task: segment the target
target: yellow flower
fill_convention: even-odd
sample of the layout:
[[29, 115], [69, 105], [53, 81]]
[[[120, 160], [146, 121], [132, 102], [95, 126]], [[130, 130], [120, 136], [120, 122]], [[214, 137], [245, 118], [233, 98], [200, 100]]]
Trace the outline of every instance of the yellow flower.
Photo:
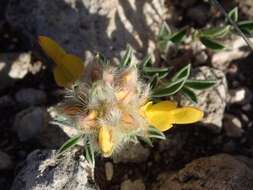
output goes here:
[[67, 87], [74, 83], [74, 82], [80, 78], [83, 73], [84, 69], [84, 65], [82, 60], [78, 57], [74, 55], [70, 54], [68, 54], [53, 40], [47, 37], [43, 36], [39, 36], [39, 40], [38, 41], [41, 47], [48, 57], [52, 59], [54, 61], [55, 65], [53, 72], [55, 80], [58, 85], [63, 87]]
[[160, 130], [161, 131], [165, 131], [169, 129], [174, 125], [172, 124], [188, 124], [196, 122], [202, 119], [204, 114], [203, 113], [203, 112], [198, 109], [193, 107], [189, 107], [177, 108], [176, 104], [174, 102], [168, 101], [161, 101], [161, 102], [154, 104], [151, 102], [146, 103], [145, 105], [141, 107], [141, 111], [142, 115], [146, 118], [149, 123]]
[[108, 157], [111, 156], [111, 155], [113, 151], [113, 147], [112, 136], [107, 126], [102, 126], [99, 130], [99, 134], [98, 139], [100, 148], [101, 148], [102, 153], [104, 157]]

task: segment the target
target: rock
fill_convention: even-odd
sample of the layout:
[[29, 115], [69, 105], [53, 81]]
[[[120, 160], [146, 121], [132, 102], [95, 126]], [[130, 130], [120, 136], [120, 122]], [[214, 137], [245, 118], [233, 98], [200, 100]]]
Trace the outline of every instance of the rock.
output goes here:
[[252, 20], [253, 18], [253, 2], [250, 0], [243, 0], [245, 1], [236, 0], [236, 1], [239, 5], [240, 11], [242, 11], [242, 13], [246, 15], [248, 20]]
[[69, 138], [68, 134], [66, 134], [64, 130], [60, 127], [55, 125], [50, 124], [45, 127], [44, 127], [36, 139], [38, 139], [38, 141], [44, 148], [51, 149], [57, 149], [61, 147]]
[[118, 57], [122, 50], [126, 50], [126, 45], [130, 44], [142, 58], [148, 52], [153, 52], [155, 48], [155, 42], [156, 36], [162, 23], [167, 17], [166, 9], [164, 5], [164, 0], [153, 0], [149, 1], [141, 0], [130, 0], [126, 1], [122, 0], [82, 0], [78, 1], [74, 0], [52, 0], [36, 0], [32, 1], [26, 0], [21, 1], [17, 0], [10, 0], [6, 15], [10, 24], [14, 27], [22, 29], [35, 37], [39, 35], [45, 35], [54, 39], [69, 52], [85, 58], [89, 57], [90, 52], [99, 52], [108, 57]]
[[0, 107], [1, 109], [5, 109], [5, 108], [14, 106], [15, 102], [12, 98], [12, 97], [8, 95], [3, 95], [5, 96], [1, 96], [0, 99]]
[[36, 89], [28, 88], [24, 89], [22, 89], [15, 94], [15, 98], [18, 103], [24, 106], [29, 106], [42, 105], [46, 103], [46, 98], [47, 100], [46, 93], [44, 91]]
[[22, 53], [0, 53], [0, 84], [1, 82], [0, 90], [6, 88], [11, 87], [14, 83], [17, 80], [22, 79], [29, 73], [35, 74], [36, 73], [41, 70], [42, 66], [37, 64], [32, 64], [31, 56], [31, 52], [24, 52]]
[[127, 180], [123, 182], [122, 183], [120, 189], [121, 190], [144, 190], [146, 189], [144, 184], [142, 180], [140, 179], [138, 179], [134, 181], [128, 180]]
[[48, 115], [45, 108], [39, 107], [32, 107], [19, 112], [15, 117], [14, 126], [13, 128], [16, 132], [20, 141], [26, 141], [37, 137], [47, 125], [48, 123]]
[[229, 114], [225, 114], [224, 117], [223, 123], [223, 127], [225, 131], [225, 134], [229, 137], [234, 137], [236, 138], [241, 137], [244, 131], [242, 128], [242, 124], [239, 118], [238, 118], [234, 116]]
[[107, 181], [111, 181], [113, 177], [113, 164], [110, 162], [106, 162], [105, 165], [105, 173]]
[[125, 145], [119, 153], [113, 157], [114, 164], [115, 163], [136, 163], [145, 162], [150, 154], [150, 150], [149, 149], [144, 147], [139, 143], [130, 143], [126, 145]]
[[14, 164], [10, 156], [4, 152], [0, 151], [0, 171], [4, 170], [8, 170], [13, 168]]
[[188, 9], [186, 13], [187, 18], [195, 22], [200, 25], [202, 25], [206, 24], [207, 21], [210, 15], [210, 10], [208, 6], [204, 4], [197, 4], [197, 5], [193, 7]]
[[27, 157], [25, 164], [14, 180], [11, 190], [46, 190], [93, 190], [97, 189], [87, 180], [90, 176], [89, 172], [91, 169], [86, 161], [78, 160], [75, 157], [75, 152], [69, 152], [61, 159], [55, 160], [55, 151], [43, 150], [36, 150]]
[[152, 186], [152, 190], [180, 190], [184, 189], [205, 190], [231, 190], [236, 189], [247, 190], [251, 190], [253, 187], [253, 168], [252, 166], [253, 160], [251, 159], [244, 162], [242, 158], [238, 158], [227, 154], [220, 154], [209, 157], [202, 158], [195, 160], [188, 164], [182, 169], [172, 176], [168, 172], [167, 178], [157, 178], [161, 181], [155, 182]]
[[229, 47], [229, 49], [225, 51], [218, 52], [213, 55], [212, 58], [211, 62], [213, 67], [223, 71], [226, 71], [227, 68], [232, 61], [239, 59], [245, 58], [249, 55], [251, 51], [250, 50], [246, 51], [245, 48], [247, 45], [243, 39], [239, 36], [233, 36], [233, 40], [228, 40], [225, 44], [226, 47]]
[[[205, 90], [196, 92], [197, 98], [198, 98], [198, 102], [197, 104], [193, 104], [185, 99], [181, 98], [180, 99], [179, 101], [181, 105], [195, 106], [204, 111], [205, 113], [204, 119], [202, 121], [203, 123], [211, 125], [216, 125], [214, 126], [219, 127], [219, 129], [217, 128], [219, 131], [222, 124], [222, 122], [224, 111], [226, 105], [227, 89], [227, 81], [225, 75], [222, 71], [205, 66], [201, 66], [203, 67], [198, 67], [193, 70], [191, 78], [194, 79], [204, 80], [208, 79], [217, 80], [217, 84], [215, 86]], [[217, 129], [215, 128], [213, 127], [213, 129]]]
[[[31, 66], [31, 53], [22, 53], [18, 55], [15, 60], [13, 60], [9, 73], [9, 76], [14, 79], [20, 79], [24, 78], [27, 73], [28, 75], [29, 69]], [[14, 56], [12, 55], [11, 55], [9, 56]]]
[[229, 90], [228, 95], [229, 95], [228, 98], [227, 102], [231, 104], [238, 103], [236, 104], [241, 104], [241, 105], [249, 103], [252, 97], [252, 94], [250, 90], [246, 87], [240, 87], [240, 88]]

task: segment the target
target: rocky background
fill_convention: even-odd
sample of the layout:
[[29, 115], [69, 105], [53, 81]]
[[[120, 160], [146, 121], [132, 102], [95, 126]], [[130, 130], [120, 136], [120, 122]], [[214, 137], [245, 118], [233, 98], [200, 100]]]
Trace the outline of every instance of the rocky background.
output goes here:
[[[223, 52], [216, 53], [206, 49], [197, 42], [182, 46], [179, 51], [174, 51], [173, 46], [166, 55], [166, 60], [161, 59], [155, 41], [160, 26], [165, 21], [171, 26], [178, 28], [188, 25], [198, 28], [213, 26], [223, 22], [224, 18], [204, 0], [48, 0], [2, 0], [0, 4], [0, 184], [0, 190], [91, 190], [95, 189], [108, 190], [216, 190], [253, 190], [253, 79], [253, 53], [246, 46], [243, 40], [237, 36], [232, 36], [224, 42], [230, 49]], [[202, 79], [211, 77], [218, 79], [218, 84], [213, 88], [198, 94], [199, 100], [198, 106], [205, 111], [205, 118], [202, 123], [193, 125], [176, 127], [166, 133], [167, 140], [155, 142], [153, 149], [143, 144], [130, 145], [124, 148], [121, 153], [113, 159], [107, 159], [97, 158], [95, 169], [90, 168], [85, 159], [76, 152], [67, 155], [63, 159], [55, 161], [53, 158], [54, 152], [68, 137], [71, 132], [66, 129], [62, 129], [50, 123], [50, 118], [53, 114], [53, 107], [62, 99], [62, 89], [58, 88], [54, 82], [50, 66], [44, 63], [40, 55], [36, 40], [38, 35], [50, 36], [61, 44], [69, 53], [73, 53], [89, 61], [92, 53], [100, 52], [111, 59], [119, 57], [129, 43], [136, 51], [136, 58], [141, 59], [147, 54], [151, 54], [156, 60], [156, 64], [179, 66], [192, 62], [194, 69], [192, 77]], [[228, 11], [235, 6], [239, 7], [240, 18], [253, 20], [253, 0], [222, 0], [223, 5]], [[190, 103], [182, 99], [180, 103], [184, 105]]]

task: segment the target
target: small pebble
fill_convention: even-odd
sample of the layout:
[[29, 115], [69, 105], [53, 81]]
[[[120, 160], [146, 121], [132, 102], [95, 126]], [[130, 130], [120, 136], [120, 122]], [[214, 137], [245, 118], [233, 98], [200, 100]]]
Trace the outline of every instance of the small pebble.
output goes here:
[[113, 164], [110, 162], [106, 162], [105, 165], [105, 173], [107, 181], [111, 181], [113, 177], [113, 171], [114, 173]]

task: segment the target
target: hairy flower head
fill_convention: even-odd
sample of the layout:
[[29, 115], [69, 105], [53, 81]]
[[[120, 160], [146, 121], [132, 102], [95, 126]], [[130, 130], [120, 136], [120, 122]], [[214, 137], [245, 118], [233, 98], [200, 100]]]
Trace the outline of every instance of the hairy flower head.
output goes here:
[[[188, 107], [178, 108], [175, 102], [167, 101], [159, 101], [155, 104], [149, 100], [150, 91], [149, 84], [144, 83], [140, 78], [136, 65], [132, 64], [128, 66], [119, 67], [106, 64], [100, 64], [96, 62], [92, 62], [87, 65], [85, 69], [80, 59], [73, 55], [68, 54], [55, 42], [51, 39], [46, 37], [40, 37], [39, 42], [42, 48], [45, 52], [56, 64], [54, 71], [55, 80], [58, 84], [67, 88], [64, 102], [59, 106], [59, 110], [81, 133], [84, 138], [85, 143], [92, 144], [94, 151], [99, 152], [106, 157], [110, 156], [122, 147], [126, 143], [130, 141], [135, 141], [140, 137], [148, 139], [152, 137], [161, 138], [162, 132], [168, 130], [175, 124], [184, 124], [196, 122], [202, 119], [204, 112], [192, 107]], [[153, 133], [151, 136], [150, 131]]]

